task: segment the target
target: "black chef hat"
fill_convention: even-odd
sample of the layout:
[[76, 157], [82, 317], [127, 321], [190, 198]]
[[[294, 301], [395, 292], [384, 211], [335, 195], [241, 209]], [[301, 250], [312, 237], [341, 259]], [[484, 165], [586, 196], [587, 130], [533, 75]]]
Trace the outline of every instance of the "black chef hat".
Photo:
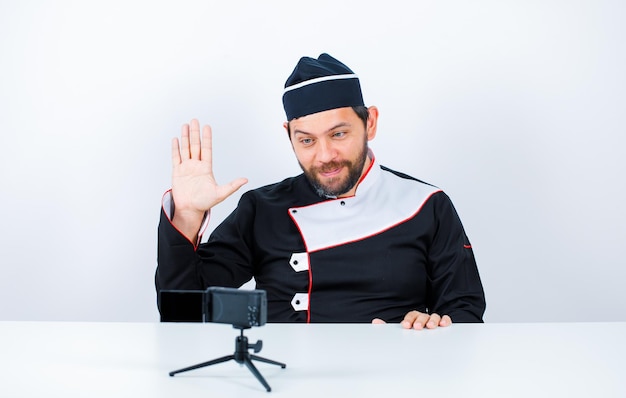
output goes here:
[[359, 80], [352, 70], [339, 61], [324, 52], [316, 59], [308, 57], [302, 57], [289, 77], [286, 82], [283, 97], [283, 104], [288, 121], [306, 115], [337, 108], [345, 107], [364, 106]]

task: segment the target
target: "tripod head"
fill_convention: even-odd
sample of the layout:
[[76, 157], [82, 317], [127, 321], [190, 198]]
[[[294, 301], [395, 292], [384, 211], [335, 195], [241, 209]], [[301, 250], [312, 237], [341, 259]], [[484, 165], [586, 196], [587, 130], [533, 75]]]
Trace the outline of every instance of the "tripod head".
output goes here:
[[237, 337], [236, 342], [235, 360], [240, 363], [242, 363], [237, 358], [238, 353], [243, 352], [247, 353], [249, 349], [253, 349], [256, 354], [261, 351], [263, 345], [262, 340], [258, 340], [256, 343], [252, 344], [249, 343], [248, 338], [244, 334], [244, 330], [250, 328], [249, 326], [245, 326], [233, 325], [232, 327], [240, 330], [240, 335]]

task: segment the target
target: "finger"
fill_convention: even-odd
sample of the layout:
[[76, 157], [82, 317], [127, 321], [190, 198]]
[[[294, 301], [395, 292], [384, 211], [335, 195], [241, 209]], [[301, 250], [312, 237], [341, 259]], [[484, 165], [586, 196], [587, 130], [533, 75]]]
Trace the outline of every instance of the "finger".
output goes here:
[[189, 145], [189, 126], [188, 124], [184, 124], [181, 129], [180, 152], [181, 161], [190, 158]]
[[409, 311], [411, 312], [407, 313], [401, 323], [401, 324], [404, 328], [409, 329], [413, 327], [413, 324], [419, 313], [418, 311]]
[[201, 143], [200, 134], [200, 127], [199, 123], [197, 119], [193, 119], [191, 122], [190, 131], [190, 139], [189, 137], [190, 143], [190, 155], [191, 159], [199, 160], [200, 158]]
[[376, 319], [373, 319], [371, 323], [374, 324], [385, 324], [387, 323], [383, 320], [379, 318], [374, 318]]
[[430, 315], [426, 313], [419, 313], [413, 324], [413, 329], [420, 330], [424, 328], [430, 318]]
[[403, 328], [410, 329], [412, 328], [417, 329], [422, 329], [428, 320], [429, 316], [428, 314], [413, 310], [406, 314], [401, 324], [402, 324]]
[[452, 323], [450, 316], [446, 315], [444, 315], [439, 323], [439, 326], [444, 327], [450, 326]]
[[430, 315], [429, 319], [426, 324], [426, 328], [430, 329], [434, 329], [438, 327], [441, 320], [441, 316], [435, 313], [434, 313]]
[[212, 165], [212, 128], [208, 125], [204, 125], [202, 132], [201, 155], [201, 160], [207, 161], [209, 165]]
[[181, 158], [180, 151], [179, 142], [178, 138], [173, 138], [172, 141], [171, 151], [172, 163], [173, 166], [179, 165], [181, 162]]

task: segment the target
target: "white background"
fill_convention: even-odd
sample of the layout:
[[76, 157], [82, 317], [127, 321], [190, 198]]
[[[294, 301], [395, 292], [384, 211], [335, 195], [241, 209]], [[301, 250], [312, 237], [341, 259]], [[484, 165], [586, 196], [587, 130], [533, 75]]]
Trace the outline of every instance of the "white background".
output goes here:
[[[247, 190], [300, 173], [283, 129], [282, 86], [300, 57], [327, 52], [346, 63], [360, 76], [366, 104], [380, 107], [379, 133], [371, 145], [381, 163], [442, 187], [454, 201], [474, 248], [488, 299], [486, 322], [603, 320], [626, 320], [624, 240], [626, 236], [624, 161], [626, 97], [626, 7], [622, 1], [318, 1], [314, 2], [256, 1], [0, 1], [0, 129], [2, 136], [0, 195], [0, 320], [69, 320], [158, 321], [153, 280], [156, 263], [156, 233], [161, 197], [170, 184], [170, 139], [194, 116], [214, 127], [215, 171], [221, 183], [242, 176], [250, 178]], [[243, 190], [212, 212], [216, 222], [231, 211]]]

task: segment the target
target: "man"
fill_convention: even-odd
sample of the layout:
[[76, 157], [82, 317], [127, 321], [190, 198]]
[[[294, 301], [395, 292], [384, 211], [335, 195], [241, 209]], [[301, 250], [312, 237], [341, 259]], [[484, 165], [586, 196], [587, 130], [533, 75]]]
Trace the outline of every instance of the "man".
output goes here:
[[247, 182], [243, 177], [224, 185], [217, 185], [212, 168], [211, 128], [205, 125], [201, 136], [197, 119], [183, 127], [180, 141], [175, 138], [172, 144], [173, 177], [171, 190], [164, 197], [158, 233], [159, 243], [156, 289], [204, 289], [209, 286], [239, 287], [254, 277], [257, 288], [267, 290], [268, 322], [401, 322], [403, 327], [417, 329], [447, 326], [454, 322], [481, 322], [485, 307], [484, 294], [471, 246], [449, 197], [436, 187], [380, 165], [367, 144], [377, 133], [378, 108], [364, 106], [358, 77], [345, 65], [327, 54], [321, 54], [318, 59], [302, 57], [287, 80], [282, 100], [288, 121], [283, 124], [304, 174], [244, 193], [234, 211], [215, 229], [206, 243], [199, 243], [211, 209]]

